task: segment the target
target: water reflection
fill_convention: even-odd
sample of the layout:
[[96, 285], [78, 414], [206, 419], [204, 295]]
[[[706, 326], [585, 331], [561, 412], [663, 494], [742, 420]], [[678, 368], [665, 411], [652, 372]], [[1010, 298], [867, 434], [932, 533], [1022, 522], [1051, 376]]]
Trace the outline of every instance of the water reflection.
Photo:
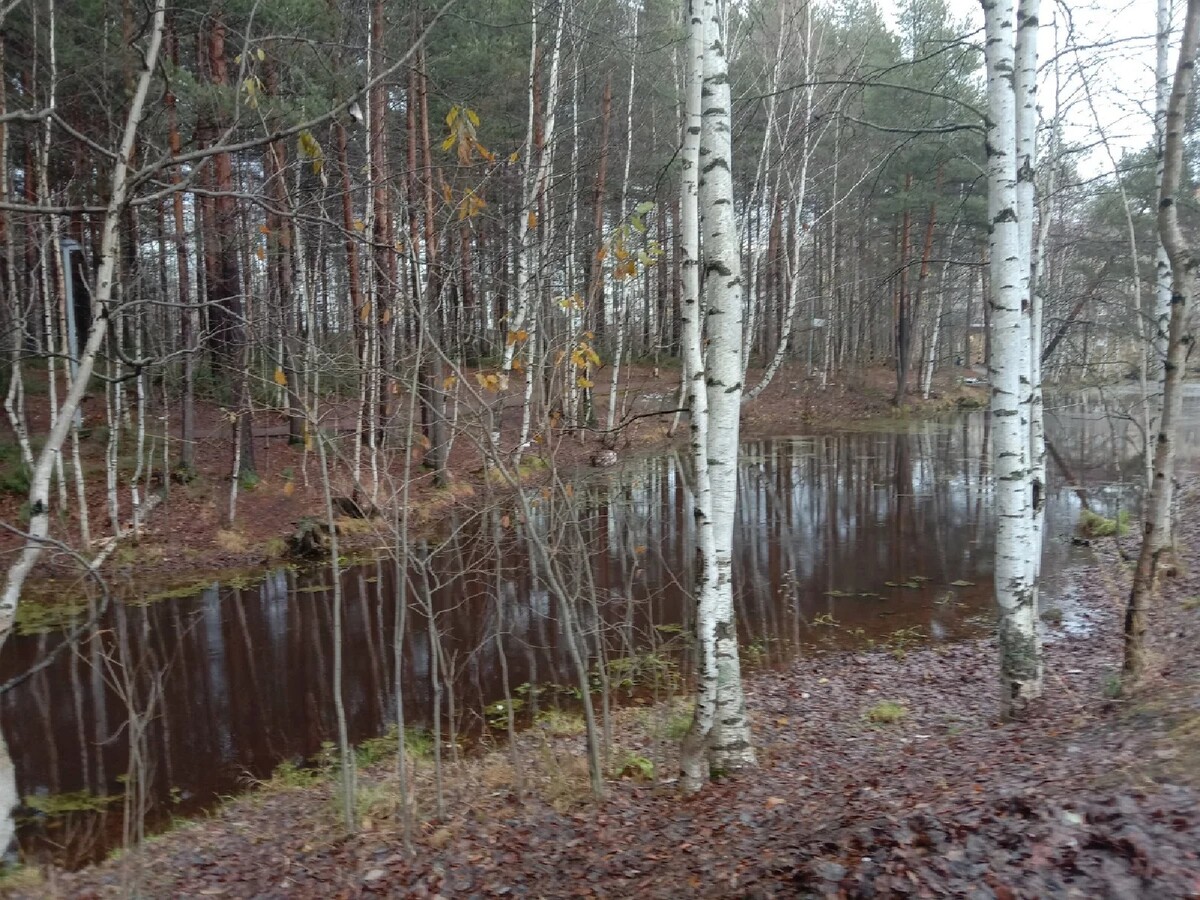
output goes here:
[[[403, 586], [411, 607], [397, 636], [398, 564], [387, 559], [343, 572], [343, 697], [352, 742], [379, 734], [395, 718], [396, 655], [407, 723], [466, 734], [484, 727], [488, 705], [526, 684], [578, 684], [580, 658], [634, 659], [652, 645], [682, 655], [690, 612], [692, 521], [687, 468], [671, 454], [533, 497], [527, 511], [512, 502], [454, 516], [438, 538], [413, 543]], [[121, 795], [130, 763], [130, 737], [143, 729], [141, 782], [155, 816], [192, 809], [270, 772], [281, 760], [309, 758], [334, 734], [332, 588], [329, 571], [279, 571], [253, 586], [212, 586], [195, 596], [146, 602], [134, 594], [105, 614], [95, 634], [0, 700], [0, 709], [23, 796]], [[987, 478], [988, 434], [985, 416], [975, 415], [949, 423], [925, 423], [901, 433], [851, 433], [745, 443], [740, 471], [735, 580], [741, 635], [753, 659], [770, 659], [806, 646], [851, 646], [926, 636], [946, 640], [980, 632], [990, 618], [993, 527]], [[1047, 431], [1075, 486], [1052, 468], [1047, 510], [1046, 597], [1070, 592], [1072, 567], [1083, 551], [1067, 540], [1084, 497], [1106, 515], [1135, 501], [1138, 470], [1128, 423], [1115, 425], [1086, 407], [1054, 406]], [[119, 830], [98, 838], [96, 816], [33, 817], [24, 832], [62, 848], [65, 862], [78, 861], [120, 839]], [[61, 636], [51, 632], [10, 638], [0, 668], [0, 679], [21, 672], [52, 649]]]

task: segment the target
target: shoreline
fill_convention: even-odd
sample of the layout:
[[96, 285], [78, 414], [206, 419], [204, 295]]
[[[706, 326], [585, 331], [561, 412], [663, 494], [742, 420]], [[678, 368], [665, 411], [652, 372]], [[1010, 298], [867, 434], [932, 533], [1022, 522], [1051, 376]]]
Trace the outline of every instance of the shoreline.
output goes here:
[[[866, 896], [917, 884], [952, 892], [986, 884], [996, 896], [1194, 896], [1200, 873], [1195, 837], [1200, 827], [1200, 578], [1194, 564], [1165, 581], [1154, 630], [1155, 672], [1132, 698], [1111, 697], [1112, 672], [1119, 667], [1121, 607], [1127, 568], [1117, 549], [1134, 545], [1127, 539], [1099, 543], [1076, 600], [1089, 612], [1091, 627], [1079, 635], [1047, 625], [1047, 695], [1028, 719], [1015, 723], [996, 722], [994, 640], [985, 638], [898, 651], [840, 651], [796, 658], [781, 669], [756, 670], [746, 684], [761, 764], [757, 770], [720, 779], [695, 798], [679, 798], [673, 783], [673, 730], [687, 711], [677, 700], [620, 708], [605, 800], [590, 799], [577, 720], [549, 718], [518, 734], [517, 743], [446, 763], [445, 815], [437, 815], [431, 762], [413, 750], [414, 856], [405, 855], [394, 762], [378, 759], [361, 771], [359, 833], [348, 838], [338, 822], [333, 779], [291, 782], [287, 773], [132, 852], [74, 874], [49, 870], [20, 896], [116, 897], [135, 882], [150, 896], [223, 893], [229, 896], [580, 896], [581, 885], [604, 897], [737, 896]], [[1200, 522], [1184, 521], [1177, 532], [1182, 556], [1200, 560]]]
[[[286, 540], [303, 518], [325, 520], [319, 479], [309, 476], [302, 484], [295, 473], [303, 468], [304, 450], [264, 438], [259, 456], [260, 479], [252, 489], [240, 491], [234, 528], [223, 527], [218, 511], [229, 491], [229, 478], [220, 474], [221, 460], [198, 454], [197, 478], [189, 484], [169, 484], [169, 498], [150, 514], [139, 537], [122, 540], [97, 572], [109, 583], [113, 600], [132, 588], [143, 598], [175, 596], [210, 585], [230, 572], [239, 580], [263, 577], [276, 567], [321, 565], [321, 559], [297, 559], [286, 554]], [[903, 408], [891, 407], [886, 388], [888, 370], [876, 369], [842, 383], [824, 389], [784, 369], [765, 393], [743, 409], [742, 440], [844, 430], [895, 430], [899, 425], [986, 406], [985, 389], [951, 384], [929, 401], [914, 395]], [[461, 434], [452, 460], [453, 482], [444, 488], [433, 488], [430, 474], [417, 460], [410, 465], [409, 534], [418, 537], [456, 505], [469, 507], [490, 494], [497, 502], [514, 493], [509, 484], [485, 479], [482, 459]], [[75, 562], [48, 551], [25, 585], [24, 599], [40, 607], [86, 603], [79, 590], [89, 578]], [[600, 442], [571, 435], [557, 435], [553, 448], [536, 447], [519, 474], [523, 485], [534, 486], [551, 471], [590, 472], [588, 460]], [[341, 517], [340, 543], [344, 555], [386, 555], [395, 538], [389, 521]], [[621, 443], [623, 459], [662, 453], [683, 443], [686, 428], [668, 436], [666, 423], [653, 416], [634, 421]], [[630, 382], [644, 396], [679, 386], [671, 370], [651, 383], [647, 371], [630, 372]], [[0, 532], [0, 562], [18, 547], [11, 534]], [[0, 494], [0, 518], [15, 514], [14, 497]], [[352, 486], [344, 477], [331, 482], [335, 495], [350, 495]], [[93, 523], [103, 521], [102, 495], [89, 504]], [[65, 540], [78, 524], [75, 514], [65, 523]]]

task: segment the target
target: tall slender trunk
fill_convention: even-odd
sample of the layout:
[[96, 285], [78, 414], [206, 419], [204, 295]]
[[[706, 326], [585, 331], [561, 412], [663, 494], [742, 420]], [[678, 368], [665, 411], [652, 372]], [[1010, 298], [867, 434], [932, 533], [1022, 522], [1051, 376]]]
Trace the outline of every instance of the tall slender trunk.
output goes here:
[[601, 102], [601, 113], [598, 163], [593, 190], [593, 248], [588, 260], [588, 282], [587, 307], [591, 322], [591, 329], [600, 340], [606, 335], [605, 299], [602, 257], [604, 241], [605, 200], [610, 126], [612, 107], [612, 82], [610, 74], [606, 80]]
[[[1156, 11], [1156, 46], [1154, 127], [1156, 151], [1156, 186], [1161, 197], [1165, 166], [1167, 120], [1172, 86], [1168, 57], [1171, 34], [1171, 17], [1172, 5], [1170, 0], [1158, 0]], [[1151, 359], [1154, 368], [1165, 362], [1168, 352], [1168, 337], [1173, 287], [1170, 257], [1160, 234], [1156, 245], [1155, 282]], [[1157, 426], [1161, 415], [1163, 399], [1161, 395], [1151, 409], [1151, 426]]]
[[450, 475], [447, 467], [448, 433], [446, 417], [445, 372], [439, 315], [443, 279], [438, 253], [434, 195], [435, 168], [431, 148], [428, 106], [428, 80], [425, 51], [421, 49], [418, 56], [418, 107], [420, 122], [419, 138], [423, 168], [423, 184], [425, 204], [425, 242], [427, 275], [420, 314], [421, 326], [424, 330], [427, 350], [422, 359], [420, 376], [423, 412], [429, 444], [424, 463], [434, 471], [434, 483], [439, 486], [448, 483]]
[[1163, 367], [1163, 403], [1154, 459], [1154, 477], [1145, 502], [1142, 541], [1125, 618], [1123, 677], [1127, 685], [1136, 684], [1146, 667], [1145, 639], [1149, 610], [1155, 595], [1159, 565], [1170, 538], [1176, 451], [1176, 425], [1182, 413], [1183, 385], [1187, 355], [1194, 340], [1185, 332], [1193, 294], [1193, 280], [1197, 262], [1178, 222], [1178, 198], [1184, 162], [1184, 140], [1189, 102], [1193, 91], [1195, 62], [1200, 38], [1200, 0], [1189, 0], [1177, 67], [1165, 122], [1163, 169], [1158, 208], [1158, 228], [1161, 242], [1168, 254], [1172, 278], [1172, 293], [1166, 358]]
[[[183, 352], [183, 370], [180, 453], [179, 466], [186, 473], [191, 473], [195, 464], [195, 375], [198, 321], [190, 287], [189, 262], [183, 191], [176, 189], [172, 196], [173, 228], [172, 236], [175, 247], [177, 300], [180, 308], [180, 339]], [[175, 97], [168, 80], [163, 101], [167, 112], [168, 134], [168, 147], [172, 156], [178, 156], [182, 151]], [[172, 65], [178, 67], [178, 44], [173, 25], [168, 25], [165, 38]], [[178, 188], [182, 183], [182, 175], [179, 166], [171, 166], [169, 170], [170, 183]]]
[[[611, 360], [611, 376], [606, 425], [607, 439], [611, 444], [615, 436], [614, 429], [618, 408], [618, 391], [622, 358], [625, 351], [628, 311], [628, 296], [631, 286], [636, 283], [635, 277], [628, 277], [615, 284], [613, 292], [613, 324], [616, 331], [616, 338]], [[638, 27], [640, 8], [636, 3], [632, 8], [633, 26], [626, 117], [626, 149], [618, 210], [618, 220], [625, 218], [633, 145], [633, 111], [636, 87], [636, 72]]]
[[1023, 1], [1020, 20], [1012, 0], [989, 0], [984, 3], [989, 112], [988, 131], [988, 217], [990, 225], [990, 293], [992, 357], [993, 476], [995, 480], [997, 514], [995, 590], [1000, 612], [999, 634], [1002, 715], [1019, 716], [1042, 692], [1043, 662], [1037, 626], [1036, 570], [1031, 567], [1030, 556], [1040, 553], [1033, 511], [1041, 501], [1032, 479], [1029, 422], [1030, 325], [1029, 292], [1032, 222], [1021, 222], [1022, 210], [1032, 216], [1032, 203], [1022, 197], [1024, 182], [1032, 187], [1033, 161], [1031, 144], [1022, 140], [1017, 105], [1032, 102], [1033, 83], [1024, 82], [1019, 68], [1036, 61], [1036, 18], [1024, 15], [1030, 6]]
[[[698, 526], [707, 522], [712, 534], [699, 548], [703, 570], [698, 601], [698, 642], [701, 657], [696, 712], [682, 755], [685, 788], [696, 790], [706, 762], [711, 770], [732, 771], [756, 763], [742, 686], [736, 620], [733, 601], [732, 544], [736, 506], [742, 372], [743, 285], [734, 205], [731, 153], [731, 105], [724, 37], [717, 0], [691, 0], [687, 140], [693, 142], [699, 117], [699, 148], [693, 150], [699, 171], [698, 202], [702, 225], [704, 314], [708, 324], [706, 361], [692, 359], [693, 396], [706, 392], [706, 445], [699, 446], [693, 430], [693, 462], [705, 453], [710, 504], [708, 516], [697, 506]], [[700, 95], [696, 97], [696, 67], [702, 75]]]
[[[205, 249], [211, 268], [207, 285], [210, 316], [215, 317], [213, 337], [217, 358], [231, 384], [232, 438], [240, 447], [234, 478], [253, 473], [255, 469], [249, 406], [249, 349], [244, 313], [245, 308], [239, 259], [238, 212], [231, 156], [228, 152], [218, 152], [212, 158], [213, 186], [218, 195], [210, 208], [213, 216], [210, 232], [214, 245]], [[207, 36], [207, 57], [210, 81], [219, 88], [227, 88], [229, 83], [225, 50], [226, 24], [219, 12], [210, 21]], [[219, 128], [213, 127], [210, 138], [219, 140]]]

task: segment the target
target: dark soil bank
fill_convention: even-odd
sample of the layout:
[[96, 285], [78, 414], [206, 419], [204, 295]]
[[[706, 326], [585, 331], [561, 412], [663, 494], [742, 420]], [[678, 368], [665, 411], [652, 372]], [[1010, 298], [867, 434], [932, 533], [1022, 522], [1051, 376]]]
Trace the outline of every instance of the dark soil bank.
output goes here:
[[1064, 624], [1048, 628], [1046, 700], [1028, 720], [1009, 725], [996, 722], [995, 644], [981, 640], [916, 650], [816, 656], [754, 677], [749, 695], [760, 751], [760, 769], [716, 783], [696, 799], [679, 799], [672, 784], [613, 781], [606, 800], [567, 809], [471, 777], [451, 790], [450, 812], [441, 821], [427, 815], [414, 837], [415, 853], [405, 855], [395, 821], [366, 821], [360, 835], [344, 839], [333, 826], [329, 784], [266, 793], [232, 802], [208, 820], [152, 841], [134, 864], [128, 856], [78, 874], [52, 874], [24, 896], [120, 896], [135, 876], [148, 896], [307, 897], [789, 897], [1200, 898], [1200, 678], [1200, 529], [1194, 518], [1179, 525], [1180, 574], [1166, 580], [1155, 624], [1155, 670], [1138, 694], [1112, 699], [1120, 656], [1119, 622], [1129, 569], [1110, 540], [1100, 547], [1076, 597], [1046, 599], [1066, 609]]

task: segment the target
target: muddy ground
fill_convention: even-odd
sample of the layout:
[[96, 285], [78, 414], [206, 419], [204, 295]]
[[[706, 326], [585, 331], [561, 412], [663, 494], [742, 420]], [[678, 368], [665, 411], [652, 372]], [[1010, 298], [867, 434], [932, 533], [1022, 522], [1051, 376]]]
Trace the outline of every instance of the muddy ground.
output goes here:
[[349, 838], [340, 824], [331, 778], [297, 786], [284, 779], [150, 842], [144, 849], [79, 873], [27, 873], [30, 882], [13, 896], [109, 897], [140, 889], [146, 896], [309, 897], [769, 897], [1200, 898], [1200, 521], [1186, 513], [1200, 496], [1200, 485], [1190, 484], [1181, 505], [1179, 573], [1165, 580], [1153, 627], [1152, 672], [1136, 693], [1117, 696], [1121, 622], [1134, 539], [1100, 541], [1076, 596], [1044, 598], [1044, 606], [1067, 609], [1062, 623], [1046, 625], [1046, 698], [1020, 723], [997, 721], [996, 646], [990, 640], [808, 656], [752, 676], [748, 698], [761, 763], [757, 769], [721, 780], [695, 798], [681, 799], [672, 778], [674, 737], [687, 712], [674, 703], [624, 710], [618, 718], [616, 757], [603, 801], [589, 798], [579, 735], [571, 727], [530, 729], [514, 747], [447, 764], [446, 811], [435, 812], [429, 760], [412, 755], [416, 803], [411, 852], [405, 851], [394, 766], [388, 762], [362, 773], [359, 832]]

